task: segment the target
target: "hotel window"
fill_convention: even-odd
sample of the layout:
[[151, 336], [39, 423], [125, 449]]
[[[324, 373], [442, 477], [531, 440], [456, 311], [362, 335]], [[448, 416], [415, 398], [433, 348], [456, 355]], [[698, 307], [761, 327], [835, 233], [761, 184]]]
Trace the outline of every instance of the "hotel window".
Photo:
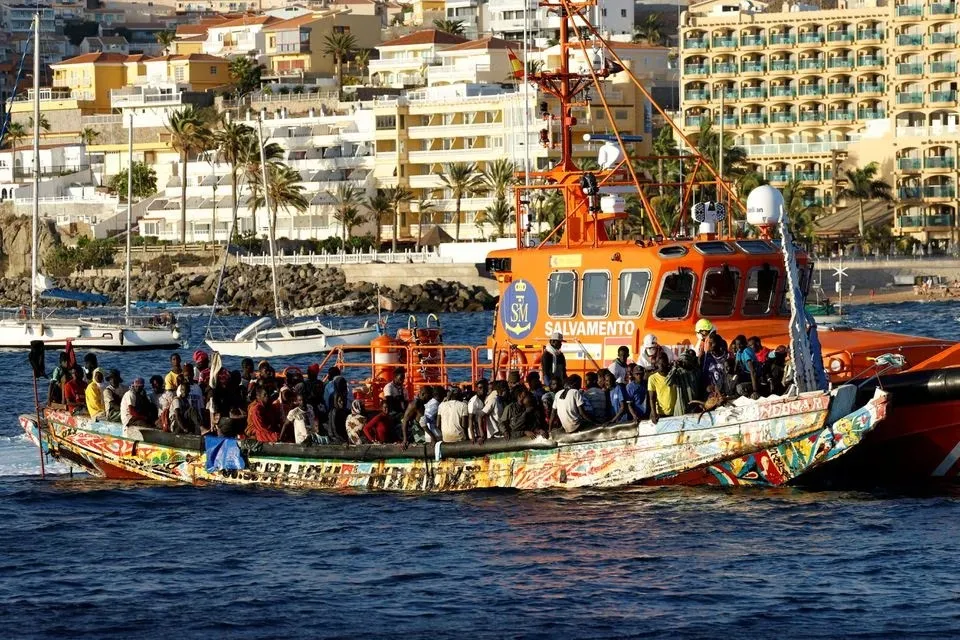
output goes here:
[[609, 273], [601, 271], [592, 271], [583, 273], [583, 283], [581, 301], [581, 312], [586, 317], [606, 317], [609, 313], [610, 281]]
[[548, 314], [552, 317], [573, 317], [575, 312], [577, 283], [577, 277], [575, 272], [551, 272], [548, 281]]
[[211, 66], [210, 69], [210, 75], [217, 75], [217, 67], [215, 66]]
[[658, 319], [682, 319], [688, 315], [695, 285], [695, 277], [692, 271], [686, 269], [666, 274], [663, 278], [659, 297], [657, 303], [655, 314]]
[[752, 316], [767, 315], [773, 307], [779, 276], [778, 271], [766, 264], [761, 268], [752, 268], [748, 274], [746, 291], [744, 296], [743, 311], [744, 315]]
[[651, 277], [648, 271], [621, 271], [619, 278], [619, 300], [618, 309], [620, 317], [639, 317], [643, 311], [645, 299], [649, 286]]

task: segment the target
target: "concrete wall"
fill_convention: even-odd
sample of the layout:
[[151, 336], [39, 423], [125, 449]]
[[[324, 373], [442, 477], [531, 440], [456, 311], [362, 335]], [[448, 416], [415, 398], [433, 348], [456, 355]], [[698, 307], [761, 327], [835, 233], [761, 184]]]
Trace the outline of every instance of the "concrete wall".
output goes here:
[[468, 286], [482, 286], [492, 293], [497, 293], [496, 281], [490, 278], [481, 276], [475, 265], [433, 264], [347, 264], [343, 265], [335, 265], [343, 270], [348, 283], [364, 281], [380, 284], [387, 287], [396, 288], [403, 284], [409, 285], [422, 284], [430, 280], [456, 281]]
[[[845, 293], [853, 284], [859, 294], [873, 289], [877, 291], [887, 288], [894, 288], [895, 276], [941, 276], [949, 280], [960, 279], [960, 260], [950, 259], [909, 259], [887, 260], [877, 260], [853, 262], [845, 260], [842, 266], [847, 270], [842, 282]], [[833, 296], [837, 279], [833, 272], [839, 265], [838, 261], [825, 259], [816, 263], [812, 282], [816, 283], [822, 276], [822, 285], [826, 295]], [[907, 287], [896, 287], [905, 291]]]

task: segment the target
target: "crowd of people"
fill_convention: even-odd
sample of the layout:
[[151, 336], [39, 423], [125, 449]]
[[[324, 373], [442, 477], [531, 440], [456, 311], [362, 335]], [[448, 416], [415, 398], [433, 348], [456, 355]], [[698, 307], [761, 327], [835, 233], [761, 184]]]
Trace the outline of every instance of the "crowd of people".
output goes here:
[[453, 442], [482, 443], [490, 439], [547, 436], [552, 432], [571, 433], [602, 425], [614, 425], [683, 414], [694, 410], [712, 396], [720, 402], [739, 396], [757, 397], [784, 393], [784, 382], [792, 376], [786, 347], [766, 348], [758, 337], [736, 336], [729, 345], [706, 319], [698, 321], [695, 346], [678, 354], [660, 344], [654, 334], [647, 335], [634, 361], [628, 346], [620, 346], [616, 358], [607, 368], [567, 376], [562, 334], [554, 334], [546, 347], [539, 371], [511, 372], [502, 380], [479, 379], [473, 385], [421, 386], [408, 398], [406, 372], [398, 366], [376, 400], [377, 411], [369, 412], [363, 400], [355, 399], [346, 379], [335, 365], [322, 377], [319, 364], [309, 365], [305, 374], [291, 366], [278, 375], [268, 361], [242, 360], [239, 371], [211, 365], [211, 357], [203, 350], [194, 351], [192, 361], [184, 363], [178, 353], [172, 354], [167, 374], [134, 379], [127, 388], [118, 370], [103, 371], [93, 353], [86, 354], [82, 368], [62, 352], [49, 386], [48, 403], [87, 412], [92, 418], [183, 434], [205, 434], [301, 444], [363, 444]]

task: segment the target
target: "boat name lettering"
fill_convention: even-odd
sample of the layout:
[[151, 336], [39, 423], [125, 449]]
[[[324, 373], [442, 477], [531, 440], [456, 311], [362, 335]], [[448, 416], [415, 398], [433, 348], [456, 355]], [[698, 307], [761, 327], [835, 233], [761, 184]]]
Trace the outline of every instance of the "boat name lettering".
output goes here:
[[603, 320], [588, 320], [584, 321], [546, 321], [545, 326], [545, 334], [548, 336], [555, 332], [559, 332], [566, 337], [589, 336], [632, 336], [636, 331], [636, 325], [634, 321], [628, 320], [607, 321]]

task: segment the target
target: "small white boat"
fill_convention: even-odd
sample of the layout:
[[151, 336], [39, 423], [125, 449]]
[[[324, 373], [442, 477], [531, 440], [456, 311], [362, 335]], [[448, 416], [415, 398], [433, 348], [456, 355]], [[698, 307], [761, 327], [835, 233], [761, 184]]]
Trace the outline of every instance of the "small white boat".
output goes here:
[[318, 318], [282, 324], [277, 324], [272, 317], [263, 317], [241, 330], [233, 339], [219, 340], [209, 338], [205, 341], [210, 348], [224, 356], [259, 358], [302, 355], [326, 352], [340, 346], [366, 346], [379, 335], [377, 324], [367, 322], [362, 327], [349, 329], [336, 329], [326, 326]]
[[147, 318], [138, 327], [132, 318], [118, 320], [83, 318], [60, 318], [49, 317], [32, 319], [11, 318], [0, 320], [0, 348], [28, 349], [32, 341], [41, 340], [47, 349], [64, 348], [67, 340], [71, 340], [75, 349], [120, 350], [124, 351], [166, 348], [176, 348], [180, 346], [180, 332], [175, 324], [155, 324]]

